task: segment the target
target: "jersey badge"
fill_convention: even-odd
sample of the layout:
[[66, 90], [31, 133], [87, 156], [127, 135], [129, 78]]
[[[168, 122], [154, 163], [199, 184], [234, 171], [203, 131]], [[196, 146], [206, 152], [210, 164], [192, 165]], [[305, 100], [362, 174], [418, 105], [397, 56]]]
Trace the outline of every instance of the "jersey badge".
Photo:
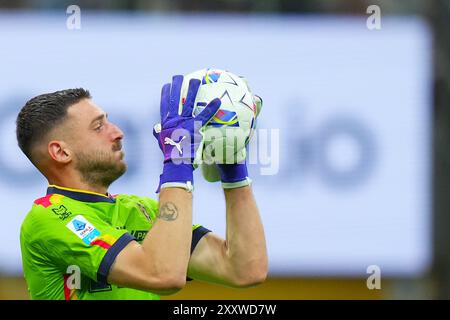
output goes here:
[[86, 218], [81, 215], [77, 215], [66, 225], [69, 229], [79, 237], [82, 241], [88, 245], [91, 245], [94, 240], [101, 235], [100, 231], [95, 228]]

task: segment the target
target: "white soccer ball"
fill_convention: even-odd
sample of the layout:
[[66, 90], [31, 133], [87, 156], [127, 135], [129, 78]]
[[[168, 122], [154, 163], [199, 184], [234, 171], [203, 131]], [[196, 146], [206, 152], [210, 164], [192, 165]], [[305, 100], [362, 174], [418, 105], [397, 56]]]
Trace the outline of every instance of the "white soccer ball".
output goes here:
[[[193, 78], [201, 80], [201, 84], [198, 91], [194, 105], [193, 114], [195, 116], [199, 114], [207, 105], [211, 101], [216, 98], [221, 98], [221, 105], [219, 110], [213, 118], [201, 132], [203, 136], [203, 142], [197, 152], [195, 163], [205, 165], [212, 165], [215, 163], [238, 163], [244, 161], [246, 157], [246, 147], [251, 137], [256, 126], [256, 119], [258, 108], [258, 98], [254, 96], [250, 90], [246, 80], [230, 72], [218, 69], [202, 69], [185, 76], [182, 87], [179, 112], [181, 112], [182, 104], [186, 98], [189, 82]], [[205, 176], [209, 180], [217, 180], [217, 177], [209, 179]]]

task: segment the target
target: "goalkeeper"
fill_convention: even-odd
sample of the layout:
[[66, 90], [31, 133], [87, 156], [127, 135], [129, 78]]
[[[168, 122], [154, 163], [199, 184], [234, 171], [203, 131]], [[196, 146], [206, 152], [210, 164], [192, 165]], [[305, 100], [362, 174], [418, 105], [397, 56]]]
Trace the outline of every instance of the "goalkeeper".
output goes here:
[[[17, 117], [17, 136], [19, 147], [49, 182], [46, 195], [36, 200], [22, 225], [20, 237], [24, 273], [32, 299], [159, 299], [160, 295], [172, 294], [182, 289], [189, 278], [234, 287], [248, 287], [265, 281], [268, 267], [263, 227], [250, 185], [245, 164], [228, 164], [218, 165], [221, 174], [226, 202], [226, 240], [202, 226], [192, 225], [193, 167], [192, 163], [198, 144], [192, 137], [199, 136], [200, 128], [208, 123], [220, 107], [220, 99], [215, 99], [196, 117], [192, 118], [192, 110], [200, 81], [191, 79], [182, 112], [178, 114], [182, 76], [174, 76], [171, 84], [163, 85], [160, 104], [161, 130], [155, 133], [164, 156], [163, 168], [159, 183], [159, 201], [140, 196], [120, 194], [112, 196], [107, 188], [127, 170], [122, 147], [123, 132], [108, 120], [107, 114], [93, 102], [89, 92], [83, 89], [69, 89], [38, 96], [28, 101]], [[175, 140], [171, 138], [174, 131], [186, 133], [186, 138]], [[201, 126], [194, 125], [194, 121], [201, 121]]]

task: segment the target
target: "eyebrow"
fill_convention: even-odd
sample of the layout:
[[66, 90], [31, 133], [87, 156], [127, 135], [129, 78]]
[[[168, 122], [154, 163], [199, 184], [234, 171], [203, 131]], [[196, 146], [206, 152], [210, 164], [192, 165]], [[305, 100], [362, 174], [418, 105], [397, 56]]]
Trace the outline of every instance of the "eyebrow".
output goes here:
[[96, 117], [91, 121], [90, 125], [91, 125], [97, 121], [101, 120], [108, 117], [108, 114], [106, 113], [104, 113]]

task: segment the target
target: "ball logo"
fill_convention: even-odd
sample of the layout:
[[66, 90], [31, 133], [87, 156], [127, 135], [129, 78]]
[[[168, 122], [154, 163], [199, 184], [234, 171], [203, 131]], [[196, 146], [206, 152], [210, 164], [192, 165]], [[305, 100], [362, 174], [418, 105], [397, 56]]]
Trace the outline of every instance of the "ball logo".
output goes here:
[[220, 127], [224, 125], [235, 127], [239, 127], [239, 124], [236, 112], [225, 110], [219, 109], [218, 111], [209, 124], [211, 126], [216, 126]]
[[202, 84], [207, 84], [217, 82], [221, 74], [220, 72], [216, 71], [209, 71], [202, 80]]

